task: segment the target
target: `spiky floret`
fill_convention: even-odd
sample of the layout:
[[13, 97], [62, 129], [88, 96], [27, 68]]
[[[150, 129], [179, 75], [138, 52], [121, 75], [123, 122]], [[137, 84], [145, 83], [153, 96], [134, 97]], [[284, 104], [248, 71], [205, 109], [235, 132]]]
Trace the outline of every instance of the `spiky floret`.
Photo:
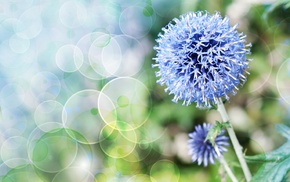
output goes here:
[[[190, 139], [188, 141], [189, 154], [191, 155], [193, 163], [197, 161], [198, 165], [200, 165], [203, 163], [204, 166], [206, 166], [210, 163], [213, 164], [215, 163], [214, 159], [218, 158], [218, 154], [216, 152], [214, 147], [211, 142], [207, 139], [207, 135], [209, 131], [209, 130], [214, 126], [208, 123], [203, 123], [203, 125], [198, 125], [195, 127], [195, 131], [189, 134]], [[217, 149], [219, 150], [220, 154], [221, 154], [227, 151], [227, 149], [223, 147], [229, 145], [228, 141], [228, 137], [223, 135], [224, 134], [224, 130], [223, 129], [221, 133], [217, 135], [214, 142]]]
[[238, 33], [236, 29], [238, 25], [231, 26], [227, 17], [223, 19], [218, 12], [212, 15], [207, 12], [191, 12], [181, 15], [179, 19], [176, 18], [162, 29], [164, 33], [158, 34], [157, 44], [154, 48], [157, 52], [156, 58], [152, 58], [157, 62], [152, 66], [160, 68], [156, 73], [156, 77], [160, 77], [157, 83], [168, 86], [165, 90], [174, 95], [173, 101], [183, 100], [183, 105], [188, 105], [193, 102], [197, 102], [197, 107], [202, 108], [209, 108], [213, 104], [217, 104], [219, 98], [224, 97], [227, 101], [230, 95], [235, 95], [239, 85], [245, 84], [246, 78], [245, 73], [248, 74], [247, 70], [249, 61], [246, 56], [250, 51], [251, 44], [245, 44], [246, 40], [246, 36], [242, 33]]

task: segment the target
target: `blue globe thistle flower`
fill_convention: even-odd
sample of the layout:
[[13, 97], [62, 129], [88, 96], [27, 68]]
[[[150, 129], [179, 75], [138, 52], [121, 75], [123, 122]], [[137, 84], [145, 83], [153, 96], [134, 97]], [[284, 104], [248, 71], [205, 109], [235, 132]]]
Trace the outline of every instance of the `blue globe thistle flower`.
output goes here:
[[173, 101], [183, 100], [183, 105], [188, 105], [193, 102], [197, 102], [197, 107], [202, 108], [209, 108], [213, 104], [217, 104], [219, 98], [224, 97], [227, 101], [230, 95], [235, 95], [239, 85], [245, 84], [246, 78], [245, 73], [250, 74], [246, 71], [249, 61], [245, 55], [250, 53], [251, 44], [245, 44], [246, 35], [239, 33], [236, 29], [237, 25], [231, 26], [227, 17], [223, 19], [218, 12], [212, 15], [207, 12], [199, 12], [195, 13], [191, 12], [181, 15], [179, 19], [176, 18], [162, 29], [164, 33], [158, 35], [157, 44], [154, 48], [157, 52], [156, 58], [152, 58], [157, 62], [152, 67], [158, 67], [159, 71], [156, 72], [156, 76], [161, 78], [156, 82], [167, 87], [165, 90], [174, 95]]
[[[192, 156], [192, 160], [193, 162], [197, 161], [198, 165], [201, 165], [203, 163], [204, 167], [208, 165], [208, 163], [214, 164], [214, 159], [219, 157], [218, 156], [212, 144], [209, 140], [206, 140], [207, 135], [210, 129], [210, 128], [214, 126], [208, 123], [204, 123], [203, 125], [198, 125], [195, 127], [195, 131], [189, 134], [190, 139], [188, 141], [189, 154]], [[223, 135], [225, 130], [221, 130], [223, 131], [215, 138], [215, 144], [221, 154], [227, 151], [227, 149], [223, 147], [225, 146], [229, 146], [228, 139], [228, 137]]]

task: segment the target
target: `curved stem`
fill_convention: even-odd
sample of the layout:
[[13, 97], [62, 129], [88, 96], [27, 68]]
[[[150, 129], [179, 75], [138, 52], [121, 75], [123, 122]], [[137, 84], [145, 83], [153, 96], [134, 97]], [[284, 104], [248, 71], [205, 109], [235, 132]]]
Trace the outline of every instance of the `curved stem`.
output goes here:
[[227, 163], [223, 156], [221, 154], [217, 146], [214, 147], [214, 148], [218, 156], [218, 158], [220, 162], [223, 166], [225, 170], [229, 176], [232, 181], [234, 182], [238, 182], [237, 178], [235, 176], [230, 168]]
[[[227, 128], [228, 133], [234, 148], [235, 152], [240, 163], [244, 174], [247, 182], [249, 182], [251, 178], [251, 174], [249, 169], [245, 160], [242, 152], [242, 148], [240, 145], [235, 133], [231, 124], [230, 123], [231, 127]], [[219, 98], [218, 106], [218, 110], [221, 115], [223, 122], [226, 122], [230, 120], [228, 115], [223, 104], [222, 100], [220, 99]]]

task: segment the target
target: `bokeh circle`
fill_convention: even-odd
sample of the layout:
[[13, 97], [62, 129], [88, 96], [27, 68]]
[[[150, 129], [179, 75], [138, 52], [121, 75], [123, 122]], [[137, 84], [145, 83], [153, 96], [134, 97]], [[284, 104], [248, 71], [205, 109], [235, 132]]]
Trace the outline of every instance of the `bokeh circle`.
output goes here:
[[63, 182], [67, 181], [72, 182], [95, 182], [95, 179], [93, 174], [88, 170], [78, 167], [69, 167], [57, 173], [53, 179], [52, 182]]
[[286, 59], [281, 65], [277, 73], [276, 80], [276, 86], [279, 93], [279, 94], [284, 101], [288, 104], [290, 104], [290, 91], [289, 93], [290, 87], [290, 59]]
[[30, 87], [33, 94], [37, 99], [38, 101], [42, 102], [48, 100], [52, 100], [56, 98], [59, 94], [61, 89], [61, 84], [58, 78], [54, 73], [46, 71], [42, 72], [40, 72], [33, 76], [30, 83]]
[[[121, 122], [126, 122], [134, 129], [135, 129], [143, 125], [147, 120], [150, 114], [151, 110], [151, 100], [148, 98], [149, 92], [146, 86], [141, 82], [136, 79], [129, 77], [120, 77], [112, 80], [105, 85], [101, 91], [104, 95], [108, 96], [116, 107], [111, 111], [116, 113], [116, 118], [112, 121], [107, 120], [103, 115], [108, 113], [99, 112], [101, 116], [103, 116], [105, 123], [118, 127], [117, 123], [111, 124], [114, 122], [123, 121]], [[101, 94], [99, 105], [104, 100]], [[128, 130], [131, 128], [117, 128], [123, 130]]]
[[144, 15], [148, 15], [151, 13], [145, 8], [144, 8], [137, 6], [130, 6], [123, 10], [123, 11], [120, 16], [119, 20], [119, 24], [120, 28], [124, 34], [129, 35], [136, 38], [141, 38], [145, 36], [150, 30], [152, 26], [153, 22], [152, 16], [146, 16]]
[[[78, 48], [74, 51], [81, 51], [83, 56], [83, 64], [79, 67], [78, 71], [83, 75], [88, 78], [94, 80], [100, 80], [104, 78], [103, 76], [99, 74], [94, 70], [94, 66], [98, 66], [96, 65], [92, 65], [89, 60], [89, 51], [91, 46], [100, 46], [102, 47], [107, 45], [111, 38], [111, 35], [107, 32], [103, 32], [97, 31], [85, 35], [79, 40], [76, 46]], [[79, 62], [79, 58], [75, 57], [75, 62]]]
[[[136, 146], [137, 141], [137, 137], [135, 132], [134, 130], [128, 131], [123, 131], [117, 130], [113, 128], [108, 125], [105, 125], [101, 131], [100, 134], [100, 140], [101, 142], [99, 143], [102, 150], [107, 156], [114, 158], [123, 158], [131, 154], [134, 150]], [[128, 140], [129, 135], [130, 136], [130, 140]]]
[[36, 109], [34, 113], [34, 120], [37, 126], [37, 127], [46, 132], [47, 132], [54, 129], [60, 128], [63, 126], [62, 121], [62, 115], [63, 105], [60, 103], [54, 100], [48, 100], [39, 104]]
[[62, 71], [67, 72], [73, 72], [79, 69], [83, 63], [83, 57], [82, 53], [80, 49], [74, 45], [70, 44], [66, 44], [59, 48], [56, 54], [56, 63], [57, 65]]
[[[62, 128], [58, 128], [45, 133], [39, 131], [39, 129], [36, 129], [32, 132], [28, 142], [28, 154], [31, 161], [34, 166], [40, 170], [45, 172], [54, 173], [61, 171], [65, 169], [71, 165], [74, 161], [76, 157], [78, 150], [78, 143], [72, 138], [67, 133], [66, 129]], [[71, 133], [75, 133], [76, 131], [70, 130]]]
[[5, 164], [11, 168], [16, 168], [14, 167], [20, 166], [29, 162], [27, 152], [27, 142], [26, 138], [19, 136], [13, 136], [15, 137], [11, 137], [5, 140], [1, 146], [1, 158]]
[[152, 180], [161, 181], [179, 181], [180, 175], [180, 171], [176, 164], [169, 160], [160, 160], [156, 162], [152, 165], [152, 166], [150, 170], [150, 175], [152, 179]]
[[[83, 142], [81, 138], [74, 138], [78, 141], [82, 143], [93, 144], [98, 143], [100, 139], [99, 134], [102, 129], [106, 123], [104, 122], [102, 117], [107, 118], [115, 118], [114, 112], [110, 112], [114, 107], [114, 106], [111, 100], [105, 95], [96, 90], [90, 89], [86, 89], [88, 90], [83, 90], [76, 93], [71, 96], [67, 101], [64, 106], [62, 114], [62, 120], [64, 127], [75, 130], [81, 134], [87, 139]], [[101, 102], [99, 102], [99, 97], [103, 98]], [[101, 117], [100, 113], [104, 114]]]

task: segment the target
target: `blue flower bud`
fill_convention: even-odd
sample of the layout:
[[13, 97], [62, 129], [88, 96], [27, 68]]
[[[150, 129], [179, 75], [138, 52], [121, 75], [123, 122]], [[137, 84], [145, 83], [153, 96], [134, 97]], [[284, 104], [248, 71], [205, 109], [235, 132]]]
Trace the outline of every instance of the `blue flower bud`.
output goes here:
[[[207, 166], [209, 163], [214, 164], [214, 159], [218, 158], [218, 154], [216, 152], [214, 147], [210, 141], [206, 139], [209, 131], [213, 125], [212, 125], [208, 123], [204, 123], [203, 125], [198, 125], [195, 127], [195, 131], [189, 134], [190, 139], [188, 141], [189, 154], [191, 155], [193, 163], [194, 162], [198, 161], [198, 165], [200, 165], [203, 163], [204, 166]], [[223, 147], [229, 145], [228, 141], [228, 137], [223, 135], [224, 133], [224, 129], [220, 134], [218, 134], [214, 141], [217, 149], [219, 150], [220, 154], [227, 151], [227, 149]]]

